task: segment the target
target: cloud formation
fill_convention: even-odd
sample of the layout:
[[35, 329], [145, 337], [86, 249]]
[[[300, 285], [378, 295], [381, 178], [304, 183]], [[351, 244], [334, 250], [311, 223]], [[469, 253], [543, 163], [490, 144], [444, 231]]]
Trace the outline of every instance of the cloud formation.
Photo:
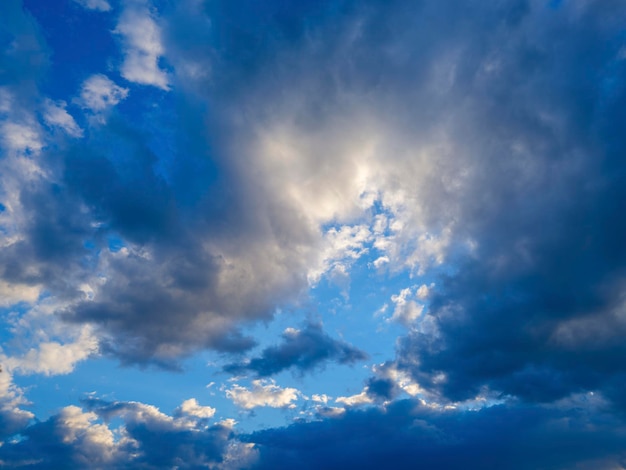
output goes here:
[[[232, 427], [230, 423], [218, 423], [206, 426], [181, 418], [174, 418], [161, 412], [156, 407], [136, 402], [106, 402], [95, 399], [86, 399], [84, 404], [88, 411], [76, 406], [68, 406], [47, 420], [33, 424], [22, 430], [23, 440], [4, 444], [0, 450], [0, 461], [9, 466], [43, 468], [161, 468], [165, 466], [179, 466], [183, 468], [197, 468], [202, 466], [219, 469], [243, 468], [245, 462], [251, 458], [252, 449], [231, 440]], [[121, 428], [111, 429], [109, 421], [117, 416], [122, 422]]]
[[95, 112], [101, 112], [116, 105], [128, 96], [128, 89], [115, 84], [110, 78], [102, 74], [97, 74], [90, 77], [82, 84], [82, 88], [80, 94], [80, 103], [87, 108]]
[[244, 409], [249, 410], [257, 407], [261, 407], [265, 406], [275, 408], [283, 408], [296, 406], [292, 402], [296, 401], [301, 394], [297, 389], [290, 387], [282, 388], [276, 384], [271, 380], [253, 380], [251, 389], [246, 388], [234, 383], [230, 389], [225, 390], [226, 396], [230, 399], [238, 406]]
[[169, 88], [167, 75], [159, 66], [159, 61], [163, 53], [160, 28], [155, 21], [148, 7], [139, 2], [128, 1], [114, 32], [121, 36], [124, 44], [124, 59], [120, 71], [122, 76], [127, 80], [137, 84], [154, 86], [165, 90]]
[[307, 323], [303, 329], [288, 328], [282, 335], [283, 342], [278, 345], [269, 347], [263, 350], [259, 356], [240, 363], [234, 363], [224, 366], [223, 370], [233, 374], [239, 374], [250, 372], [259, 377], [268, 377], [289, 369], [295, 370], [302, 374], [320, 367], [327, 362], [335, 361], [341, 364], [350, 364], [367, 359], [367, 354], [346, 342], [333, 339], [324, 332], [321, 324]]
[[315, 422], [293, 424], [285, 428], [264, 430], [248, 435], [244, 439], [257, 445], [260, 453], [256, 469], [297, 467], [305, 469], [326, 468], [330, 469], [351, 468], [375, 469], [388, 466], [391, 461], [396, 468], [412, 468], [418, 463], [424, 467], [446, 470], [470, 468], [502, 468], [521, 469], [540, 468], [564, 470], [575, 467], [583, 469], [618, 468], [624, 464], [624, 438], [622, 432], [624, 424], [613, 417], [588, 414], [580, 409], [574, 412], [538, 407], [494, 407], [467, 413], [451, 410], [433, 410], [410, 400], [402, 400], [384, 409], [375, 408], [361, 411], [349, 410], [341, 415]]
[[[0, 433], [21, 436], [0, 446], [2, 463], [64, 467], [216, 466], [259, 455], [258, 467], [297, 466], [316, 468], [375, 467], [392, 460], [449, 468], [608, 468], [623, 467], [626, 355], [624, 180], [626, 79], [625, 10], [620, 2], [547, 2], [536, 0], [469, 2], [408, 1], [254, 2], [123, 2], [118, 12], [106, 1], [79, 1], [85, 7], [109, 14], [80, 13], [109, 20], [116, 41], [106, 68], [94, 62], [72, 75], [56, 76], [69, 62], [46, 45], [48, 37], [19, 1], [0, 2], [0, 302], [9, 332], [19, 340], [3, 343], [0, 383]], [[270, 320], [279, 307], [302, 308], [312, 287], [334, 281], [347, 303], [353, 294], [352, 269], [360, 263], [361, 294], [392, 299], [392, 319], [408, 327], [397, 342], [396, 358], [384, 358], [359, 393], [333, 401], [319, 389], [311, 416], [318, 420], [258, 432], [235, 438], [229, 422], [207, 424], [217, 411], [193, 398], [183, 402], [171, 416], [140, 402], [84, 402], [85, 410], [71, 405], [37, 423], [15, 379], [19, 374], [62, 375], [95, 353], [114, 357], [123, 363], [178, 368], [182, 359], [207, 348], [230, 354], [250, 350], [257, 342], [242, 333], [247, 325]], [[333, 361], [347, 365], [366, 358], [366, 353], [325, 333], [319, 325], [307, 324], [245, 362], [231, 363], [223, 370], [257, 376], [249, 388], [235, 383], [221, 389], [238, 408], [292, 408], [304, 396], [298, 389], [262, 379], [290, 369], [304, 375]], [[123, 422], [117, 435], [109, 420]]]

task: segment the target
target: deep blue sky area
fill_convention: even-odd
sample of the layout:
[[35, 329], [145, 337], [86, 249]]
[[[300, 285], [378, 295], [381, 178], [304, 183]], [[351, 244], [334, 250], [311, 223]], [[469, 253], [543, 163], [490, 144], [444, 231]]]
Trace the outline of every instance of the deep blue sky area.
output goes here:
[[283, 0], [5, 0], [0, 3], [0, 467], [36, 469], [425, 469], [626, 470], [626, 119], [626, 3], [621, 1], [505, 0], [495, 2], [386, 0], [287, 1]]

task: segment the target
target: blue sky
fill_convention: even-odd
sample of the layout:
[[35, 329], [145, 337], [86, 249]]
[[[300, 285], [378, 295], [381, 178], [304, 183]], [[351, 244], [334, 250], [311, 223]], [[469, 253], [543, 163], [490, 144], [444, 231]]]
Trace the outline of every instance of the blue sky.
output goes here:
[[6, 468], [242, 468], [626, 469], [626, 303], [626, 226], [624, 222], [626, 133], [626, 5], [615, 1], [504, 0], [499, 2], [372, 0], [287, 1], [151, 0], [5, 0], [0, 5], [0, 462]]

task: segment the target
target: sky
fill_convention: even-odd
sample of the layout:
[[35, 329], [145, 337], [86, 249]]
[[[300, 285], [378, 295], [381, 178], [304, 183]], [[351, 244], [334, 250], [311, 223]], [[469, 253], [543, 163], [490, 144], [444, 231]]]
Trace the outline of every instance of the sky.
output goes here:
[[0, 15], [0, 467], [43, 469], [413, 469], [626, 470], [626, 2], [622, 0], [357, 0], [1, 0]]

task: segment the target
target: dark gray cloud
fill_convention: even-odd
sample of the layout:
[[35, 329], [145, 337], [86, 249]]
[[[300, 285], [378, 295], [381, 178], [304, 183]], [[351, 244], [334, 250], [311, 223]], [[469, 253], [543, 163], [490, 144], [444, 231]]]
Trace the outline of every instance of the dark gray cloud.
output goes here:
[[328, 362], [337, 362], [341, 364], [352, 364], [358, 361], [364, 360], [368, 357], [366, 353], [343, 341], [335, 340], [324, 332], [321, 324], [307, 323], [303, 329], [291, 329], [284, 332], [282, 336], [283, 342], [277, 345], [269, 347], [263, 350], [260, 355], [241, 363], [234, 363], [224, 366], [223, 370], [233, 374], [239, 374], [250, 372], [259, 377], [267, 377], [289, 369], [295, 370], [301, 373], [319, 368]]
[[[476, 113], [476, 121], [463, 129], [468, 155], [479, 155], [471, 187], [460, 205], [457, 225], [477, 244], [471, 257], [457, 257], [454, 273], [441, 276], [422, 327], [400, 342], [399, 363], [422, 385], [452, 400], [468, 399], [479, 393], [482, 387], [533, 402], [549, 402], [584, 390], [600, 390], [623, 410], [623, 398], [615, 386], [626, 378], [624, 363], [626, 329], [623, 292], [626, 256], [622, 201], [626, 200], [622, 157], [626, 151], [626, 141], [617, 123], [623, 120], [625, 64], [623, 58], [623, 38], [615, 18], [625, 18], [626, 11], [609, 2], [575, 6], [565, 3], [553, 11], [533, 2], [518, 30], [525, 37], [522, 43], [515, 39], [516, 33], [501, 40], [498, 76], [485, 80], [474, 80], [466, 97], [471, 107], [458, 111]], [[499, 37], [495, 30], [486, 36]], [[477, 59], [470, 54], [467, 63]]]
[[496, 406], [478, 411], [434, 410], [410, 400], [401, 400], [383, 409], [375, 408], [363, 411], [348, 410], [342, 417], [292, 425], [284, 428], [263, 430], [249, 435], [244, 439], [259, 445], [260, 458], [256, 468], [300, 468], [307, 469], [326, 468], [330, 469], [351, 468], [371, 469], [392, 467], [396, 468], [475, 469], [499, 468], [522, 469], [606, 469], [623, 466], [625, 461], [623, 428], [625, 424], [609, 415], [577, 409], [562, 410], [530, 406]]

